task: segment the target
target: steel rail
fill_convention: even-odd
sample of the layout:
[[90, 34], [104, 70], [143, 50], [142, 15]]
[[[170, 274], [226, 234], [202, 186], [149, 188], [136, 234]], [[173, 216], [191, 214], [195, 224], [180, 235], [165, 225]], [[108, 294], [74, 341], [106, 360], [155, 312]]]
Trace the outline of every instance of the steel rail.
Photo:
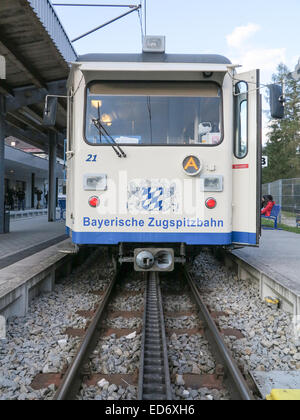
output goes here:
[[236, 363], [232, 357], [215, 323], [201, 297], [200, 292], [191, 275], [184, 267], [183, 269], [184, 275], [192, 291], [195, 300], [199, 309], [199, 314], [207, 327], [205, 333], [206, 337], [215, 353], [214, 355], [218, 361], [224, 368], [224, 380], [233, 399], [236, 400], [248, 400], [246, 401], [255, 400], [249, 388]]
[[54, 400], [74, 400], [80, 389], [82, 382], [81, 376], [82, 374], [82, 369], [87, 360], [90, 353], [95, 346], [98, 339], [100, 326], [104, 313], [117, 281], [121, 277], [121, 273], [119, 270], [114, 276], [105, 293], [101, 302], [98, 307], [95, 315], [77, 352], [72, 362], [63, 378], [63, 380], [54, 397]]
[[172, 400], [172, 395], [168, 359], [167, 346], [161, 294], [159, 282], [159, 275], [155, 272], [151, 272], [148, 277], [147, 290], [146, 288], [143, 322], [142, 342], [140, 364], [138, 394], [138, 400]]

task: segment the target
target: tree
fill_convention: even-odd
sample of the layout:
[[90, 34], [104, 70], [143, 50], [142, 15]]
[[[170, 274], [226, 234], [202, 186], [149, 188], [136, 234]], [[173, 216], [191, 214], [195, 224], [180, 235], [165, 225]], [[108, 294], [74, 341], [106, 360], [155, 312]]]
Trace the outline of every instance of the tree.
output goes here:
[[262, 154], [269, 156], [269, 167], [263, 169], [263, 183], [272, 182], [279, 179], [292, 178], [300, 177], [300, 83], [294, 80], [287, 66], [281, 63], [277, 69], [277, 74], [273, 75], [272, 79], [273, 83], [283, 84], [285, 89], [285, 116], [283, 120], [270, 120], [268, 139], [267, 143]]

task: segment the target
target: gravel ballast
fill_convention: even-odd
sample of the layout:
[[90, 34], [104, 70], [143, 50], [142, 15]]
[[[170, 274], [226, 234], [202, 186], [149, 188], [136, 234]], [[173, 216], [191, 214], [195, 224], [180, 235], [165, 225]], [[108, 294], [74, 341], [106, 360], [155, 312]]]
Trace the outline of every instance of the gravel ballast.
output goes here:
[[46, 389], [35, 391], [30, 386], [35, 376], [41, 373], [57, 373], [70, 364], [78, 346], [80, 339], [68, 337], [65, 333], [67, 328], [81, 329], [86, 327], [87, 320], [76, 314], [76, 310], [93, 310], [96, 304], [102, 299], [90, 292], [101, 290], [105, 290], [113, 273], [112, 267], [108, 262], [105, 255], [99, 257], [98, 262], [90, 258], [76, 271], [59, 282], [52, 293], [39, 296], [33, 300], [25, 318], [11, 318], [7, 326], [7, 339], [0, 342], [0, 400], [25, 400], [52, 399], [56, 388], [52, 385]]
[[[89, 260], [79, 269], [59, 282], [52, 293], [40, 296], [33, 300], [26, 318], [12, 318], [7, 325], [7, 340], [0, 342], [0, 400], [39, 400], [52, 399], [56, 390], [54, 385], [37, 391], [30, 386], [34, 378], [41, 373], [59, 373], [70, 364], [80, 342], [79, 338], [70, 337], [65, 333], [67, 329], [85, 329], [89, 321], [75, 312], [79, 310], [92, 311], [102, 298], [100, 294], [91, 293], [105, 290], [113, 274], [112, 265], [108, 263], [107, 255], [103, 254], [96, 260]], [[261, 301], [256, 283], [249, 280], [238, 280], [236, 274], [222, 265], [211, 253], [204, 251], [195, 259], [191, 271], [200, 289], [204, 301], [212, 311], [218, 313], [218, 323], [221, 330], [233, 331], [232, 335], [225, 335], [224, 339], [240, 368], [247, 374], [251, 371], [291, 371], [300, 370], [300, 348], [295, 345], [293, 330], [292, 316], [280, 309], [272, 307]], [[189, 388], [184, 381], [184, 374], [210, 375], [216, 372], [216, 363], [207, 341], [197, 330], [190, 334], [188, 330], [197, 329], [200, 323], [196, 306], [182, 281], [171, 276], [161, 280], [168, 343], [170, 371], [174, 400], [217, 400], [230, 399], [227, 390], [195, 389]], [[135, 312], [133, 318], [122, 313], [113, 318], [109, 316], [105, 319], [105, 326], [114, 329], [127, 329], [135, 332], [121, 337], [114, 334], [102, 336], [89, 360], [89, 366], [92, 374], [115, 375], [137, 375], [140, 361], [142, 316], [144, 301], [145, 281], [136, 273], [118, 286], [116, 295], [108, 307], [108, 312]], [[133, 400], [137, 398], [137, 387], [126, 383], [118, 385], [103, 379], [94, 386], [83, 385], [78, 396], [81, 400]], [[234, 331], [240, 332], [243, 338], [236, 338]]]
[[245, 372], [252, 370], [264, 371], [279, 370], [287, 371], [294, 370], [300, 370], [299, 349], [295, 343], [293, 331], [292, 316], [280, 309], [270, 307], [260, 299], [259, 292], [255, 282], [248, 280], [239, 281], [237, 275], [227, 269], [209, 253], [203, 252], [196, 259], [193, 269], [194, 275], [201, 290], [204, 301], [212, 310], [224, 312], [224, 315], [218, 318], [220, 329], [238, 329], [245, 337], [238, 340], [235, 336], [225, 336], [226, 343], [231, 350], [235, 359]]

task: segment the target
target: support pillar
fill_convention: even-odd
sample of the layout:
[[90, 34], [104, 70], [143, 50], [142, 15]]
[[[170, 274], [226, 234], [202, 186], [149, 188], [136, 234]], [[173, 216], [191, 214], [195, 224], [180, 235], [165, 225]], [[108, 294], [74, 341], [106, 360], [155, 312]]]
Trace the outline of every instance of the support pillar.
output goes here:
[[31, 178], [31, 208], [35, 208], [35, 173], [32, 173]]
[[55, 197], [56, 203], [56, 207], [58, 207], [58, 178], [56, 178], [56, 199]]
[[49, 190], [48, 191], [48, 222], [52, 222], [56, 221], [56, 168], [57, 146], [57, 135], [55, 132], [49, 131], [49, 179], [48, 186]]
[[282, 207], [282, 203], [283, 199], [282, 201], [283, 193], [283, 181], [281, 178], [279, 181], [279, 196], [278, 203], [281, 207], [281, 212], [279, 213], [278, 222], [281, 223]]
[[50, 293], [54, 290], [55, 284], [55, 270], [54, 268], [50, 274], [45, 278], [41, 284], [40, 289], [41, 292], [44, 293]]
[[5, 146], [6, 129], [5, 118], [5, 97], [2, 95], [0, 95], [0, 234], [4, 234], [4, 213], [5, 209], [4, 205], [5, 197], [5, 189], [4, 180], [5, 172], [4, 168]]

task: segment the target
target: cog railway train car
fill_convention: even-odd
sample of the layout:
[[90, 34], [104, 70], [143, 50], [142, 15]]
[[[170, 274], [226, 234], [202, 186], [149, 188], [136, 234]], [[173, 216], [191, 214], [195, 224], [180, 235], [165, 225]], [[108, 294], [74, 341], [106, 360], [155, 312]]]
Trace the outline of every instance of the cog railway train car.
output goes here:
[[74, 245], [110, 245], [117, 251], [120, 261], [133, 261], [136, 270], [172, 271], [175, 262], [183, 261], [186, 255], [202, 246], [258, 246], [260, 235], [261, 135], [261, 100], [258, 70], [237, 74], [235, 67], [226, 57], [215, 55], [170, 55], [163, 52], [144, 52], [140, 54], [94, 54], [82, 56], [72, 66], [68, 84], [69, 106], [68, 117], [67, 170], [67, 209], [66, 224]]

